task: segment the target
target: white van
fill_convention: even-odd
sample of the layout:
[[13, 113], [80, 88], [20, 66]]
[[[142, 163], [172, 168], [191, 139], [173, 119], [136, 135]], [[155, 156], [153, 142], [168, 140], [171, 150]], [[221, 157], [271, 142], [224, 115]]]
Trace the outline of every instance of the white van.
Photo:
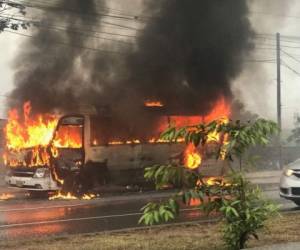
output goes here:
[[[61, 134], [73, 136], [76, 135], [77, 144], [75, 148], [71, 145], [57, 148], [58, 153], [55, 158], [51, 152], [50, 166], [26, 167], [26, 162], [31, 153], [31, 149], [25, 149], [20, 152], [10, 152], [7, 158], [7, 166], [9, 170], [5, 180], [9, 186], [30, 190], [43, 191], [49, 191], [58, 190], [63, 187], [73, 192], [83, 188], [90, 191], [95, 185], [104, 185], [108, 183], [113, 183], [117, 185], [127, 185], [134, 184], [138, 185], [145, 182], [143, 176], [144, 168], [156, 164], [162, 164], [174, 161], [180, 161], [182, 157], [182, 153], [186, 146], [184, 143], [156, 143], [148, 138], [137, 138], [129, 140], [122, 128], [113, 125], [113, 120], [108, 116], [102, 116], [95, 114], [66, 115], [60, 118], [56, 130], [47, 150], [50, 154], [52, 144]], [[214, 160], [210, 160], [204, 162], [200, 169], [205, 175], [212, 176], [220, 176], [222, 171], [222, 166]], [[164, 116], [160, 118], [165, 120], [166, 124], [170, 123], [172, 117]], [[13, 167], [9, 166], [11, 162], [19, 162], [18, 166]]]

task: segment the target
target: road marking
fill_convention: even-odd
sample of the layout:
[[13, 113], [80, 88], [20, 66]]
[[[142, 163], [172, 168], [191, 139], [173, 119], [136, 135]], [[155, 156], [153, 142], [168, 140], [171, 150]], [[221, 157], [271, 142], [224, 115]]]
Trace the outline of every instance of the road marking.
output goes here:
[[36, 207], [22, 208], [8, 209], [0, 210], [0, 212], [10, 212], [21, 211], [32, 210], [47, 209], [58, 208], [62, 208], [75, 207], [88, 205], [88, 203], [84, 204], [85, 203], [80, 203], [82, 204], [66, 205], [49, 206], [47, 207]]
[[[102, 216], [86, 217], [77, 218], [65, 219], [56, 220], [42, 221], [32, 222], [22, 223], [8, 224], [4, 225], [0, 225], [0, 229], [13, 227], [26, 226], [39, 225], [48, 224], [59, 223], [76, 221], [93, 220], [102, 219], [117, 218], [122, 217], [126, 217], [142, 215], [144, 213], [138, 212], [136, 213], [119, 214]], [[192, 211], [196, 210], [199, 211], [199, 209], [197, 208], [191, 208], [187, 209], [183, 209], [180, 211], [184, 212], [188, 211]]]
[[4, 225], [0, 225], [0, 229], [2, 228], [6, 228], [22, 226], [38, 225], [47, 224], [60, 223], [64, 222], [79, 221], [87, 220], [104, 219], [111, 218], [126, 217], [133, 216], [142, 215], [142, 213], [128, 213], [130, 214], [115, 215], [99, 216], [91, 217], [87, 217], [75, 218], [58, 220], [42, 221], [34, 222], [22, 223], [10, 224]]

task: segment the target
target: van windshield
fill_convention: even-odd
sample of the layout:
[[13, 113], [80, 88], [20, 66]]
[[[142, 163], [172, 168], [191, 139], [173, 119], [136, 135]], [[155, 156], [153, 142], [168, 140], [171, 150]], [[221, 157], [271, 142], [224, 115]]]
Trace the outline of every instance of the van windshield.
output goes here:
[[83, 144], [83, 122], [78, 122], [78, 120], [75, 121], [77, 122], [69, 122], [74, 120], [69, 120], [72, 118], [64, 118], [60, 123], [55, 133], [53, 144], [58, 148], [82, 148]]

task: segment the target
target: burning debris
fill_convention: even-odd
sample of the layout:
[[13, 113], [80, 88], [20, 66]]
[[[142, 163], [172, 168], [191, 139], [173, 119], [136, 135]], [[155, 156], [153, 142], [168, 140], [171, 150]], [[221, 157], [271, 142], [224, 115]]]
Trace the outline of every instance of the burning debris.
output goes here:
[[15, 197], [15, 195], [7, 193], [4, 193], [0, 194], [0, 201], [10, 200], [11, 199]]
[[93, 194], [84, 194], [83, 196], [79, 197], [73, 195], [69, 192], [68, 191], [65, 195], [63, 192], [59, 191], [58, 193], [54, 195], [49, 197], [49, 200], [61, 200], [59, 199], [66, 200], [76, 200], [80, 199], [85, 200], [90, 200], [95, 198], [97, 196]]

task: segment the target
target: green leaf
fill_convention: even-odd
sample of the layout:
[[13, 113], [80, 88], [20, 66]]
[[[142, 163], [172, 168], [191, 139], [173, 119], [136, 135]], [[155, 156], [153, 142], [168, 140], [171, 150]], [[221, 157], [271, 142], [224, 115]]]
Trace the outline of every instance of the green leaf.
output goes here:
[[147, 215], [145, 214], [143, 215], [141, 215], [143, 216], [139, 219], [138, 224], [143, 224], [141, 223], [146, 224], [145, 221], [145, 219]]

